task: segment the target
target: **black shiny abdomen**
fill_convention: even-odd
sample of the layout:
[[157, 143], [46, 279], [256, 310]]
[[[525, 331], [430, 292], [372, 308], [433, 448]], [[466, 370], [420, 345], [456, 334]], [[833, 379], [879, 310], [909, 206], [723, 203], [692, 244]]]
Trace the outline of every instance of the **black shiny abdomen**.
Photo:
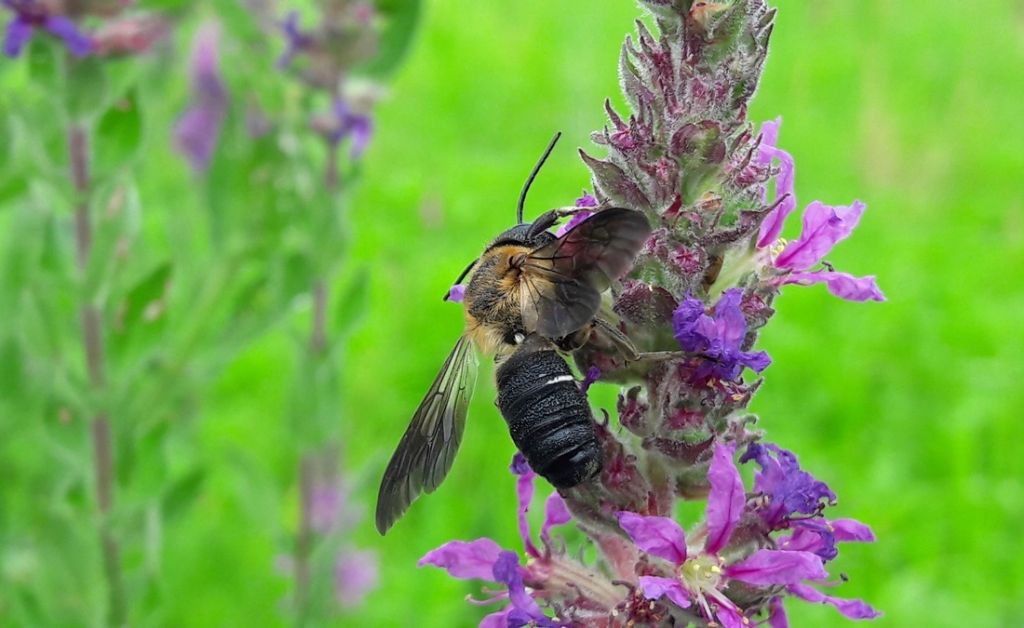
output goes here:
[[557, 488], [570, 488], [594, 477], [601, 470], [601, 452], [587, 399], [575, 380], [566, 362], [554, 351], [517, 351], [497, 369], [498, 406], [508, 425], [513, 440], [532, 468]]

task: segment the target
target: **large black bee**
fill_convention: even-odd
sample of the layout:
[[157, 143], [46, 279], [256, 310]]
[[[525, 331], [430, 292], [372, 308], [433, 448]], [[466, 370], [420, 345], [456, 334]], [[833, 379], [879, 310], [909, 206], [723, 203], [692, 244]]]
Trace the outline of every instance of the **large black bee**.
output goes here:
[[449, 471], [463, 434], [468, 405], [475, 383], [477, 362], [472, 346], [495, 358], [499, 408], [509, 425], [512, 438], [533, 468], [559, 488], [569, 488], [594, 476], [600, 469], [599, 451], [589, 407], [568, 366], [555, 349], [571, 351], [585, 345], [593, 334], [602, 334], [628, 356], [637, 355], [630, 342], [618, 329], [597, 317], [602, 292], [628, 270], [651, 230], [646, 218], [640, 212], [623, 208], [602, 209], [558, 238], [547, 230], [574, 210], [551, 210], [527, 225], [522, 219], [526, 195], [533, 181], [561, 134], [553, 139], [526, 181], [517, 205], [517, 225], [500, 234], [455, 282], [468, 278], [463, 302], [467, 326], [415, 413], [384, 474], [378, 496], [375, 525], [382, 535], [405, 511], [421, 491], [433, 492]]

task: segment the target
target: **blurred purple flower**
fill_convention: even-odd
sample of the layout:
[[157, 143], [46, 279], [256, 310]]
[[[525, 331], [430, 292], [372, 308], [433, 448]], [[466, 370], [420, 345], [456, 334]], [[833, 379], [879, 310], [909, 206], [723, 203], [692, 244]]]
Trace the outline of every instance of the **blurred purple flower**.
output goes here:
[[725, 291], [715, 307], [713, 316], [706, 314], [704, 302], [691, 296], [685, 297], [673, 314], [673, 324], [675, 337], [683, 349], [689, 352], [700, 353], [705, 359], [698, 369], [696, 376], [701, 380], [712, 376], [725, 381], [735, 381], [745, 366], [757, 372], [763, 371], [771, 362], [770, 357], [764, 352], [746, 352], [741, 350], [746, 334], [747, 324], [740, 306], [743, 291], [737, 287]]
[[295, 55], [307, 49], [313, 45], [314, 41], [311, 35], [301, 30], [299, 26], [300, 16], [299, 11], [290, 11], [280, 26], [285, 37], [286, 48], [277, 61], [276, 64], [279, 69], [283, 69], [289, 66]]
[[335, 124], [333, 129], [328, 134], [328, 141], [335, 147], [347, 140], [351, 141], [350, 156], [353, 160], [360, 158], [368, 145], [373, 133], [373, 125], [372, 120], [368, 115], [354, 112], [341, 97], [334, 100], [334, 110]]
[[338, 602], [342, 607], [349, 608], [359, 606], [364, 600], [368, 593], [376, 587], [378, 580], [378, 566], [376, 553], [368, 551], [342, 550], [336, 557], [334, 568], [334, 584], [335, 596]]
[[93, 46], [91, 39], [81, 31], [71, 19], [65, 16], [52, 14], [48, 7], [34, 0], [2, 0], [2, 5], [8, 8], [14, 15], [6, 27], [3, 45], [4, 54], [12, 58], [18, 57], [35, 33], [36, 29], [41, 28], [64, 42], [65, 46], [71, 54], [77, 57], [87, 56], [92, 50]]
[[708, 475], [711, 486], [706, 510], [707, 536], [703, 550], [692, 555], [687, 547], [683, 530], [672, 518], [644, 516], [629, 512], [617, 513], [620, 526], [642, 552], [664, 559], [673, 565], [678, 576], [671, 578], [648, 575], [638, 577], [640, 588], [648, 599], [667, 598], [683, 609], [696, 603], [708, 620], [718, 620], [725, 626], [750, 624], [742, 612], [722, 591], [730, 578], [756, 586], [773, 586], [797, 584], [806, 579], [818, 580], [827, 577], [821, 559], [811, 552], [760, 549], [741, 561], [727, 564], [719, 553], [728, 543], [741, 517], [745, 500], [741, 478], [733, 460], [733, 447], [719, 444], [715, 448]]
[[175, 146], [185, 155], [196, 173], [204, 173], [209, 167], [227, 111], [228, 97], [222, 78], [219, 65], [219, 51], [220, 27], [214, 22], [207, 22], [201, 26], [194, 37], [191, 63], [192, 103], [177, 122], [174, 131]]

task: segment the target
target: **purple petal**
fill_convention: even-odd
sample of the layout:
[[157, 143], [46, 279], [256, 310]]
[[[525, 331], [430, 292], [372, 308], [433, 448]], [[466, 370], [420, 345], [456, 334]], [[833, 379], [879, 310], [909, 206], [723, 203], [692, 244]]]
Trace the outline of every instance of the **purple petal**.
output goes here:
[[724, 292], [715, 306], [715, 321], [719, 331], [718, 336], [726, 347], [738, 349], [742, 343], [746, 334], [747, 324], [739, 304], [742, 298], [742, 290], [738, 288], [732, 288]]
[[846, 300], [862, 302], [870, 300], [882, 302], [887, 300], [877, 284], [874, 276], [854, 277], [846, 272], [827, 271], [801, 272], [794, 272], [782, 278], [780, 285], [793, 284], [808, 286], [818, 283], [825, 283], [828, 289], [833, 295]]
[[861, 201], [855, 201], [849, 206], [832, 207], [815, 200], [804, 211], [803, 230], [799, 238], [785, 247], [776, 259], [775, 266], [781, 269], [805, 270], [820, 262], [825, 255], [829, 253], [836, 243], [848, 237], [857, 224], [866, 207]]
[[749, 620], [745, 618], [739, 610], [731, 605], [723, 603], [720, 603], [715, 612], [716, 617], [724, 628], [749, 628], [751, 624]]
[[771, 444], [751, 443], [741, 458], [741, 462], [755, 460], [760, 467], [760, 471], [755, 473], [754, 489], [767, 497], [767, 501], [757, 507], [757, 512], [772, 531], [789, 527], [789, 521], [793, 514], [818, 515], [826, 505], [835, 501], [836, 497], [827, 485], [800, 468], [797, 457], [791, 452]]
[[652, 576], [640, 576], [638, 580], [641, 589], [647, 599], [658, 599], [663, 596], [667, 597], [680, 608], [687, 608], [692, 604], [688, 594], [679, 581], [675, 579]]
[[700, 300], [688, 295], [680, 303], [673, 315], [674, 336], [684, 350], [692, 352], [705, 350], [712, 340], [702, 330], [706, 329], [707, 323], [703, 319], [711, 320], [706, 316], [704, 303]]
[[599, 204], [596, 198], [585, 191], [584, 191], [582, 196], [576, 199], [574, 206], [580, 208], [596, 208]]
[[569, 221], [557, 229], [555, 235], [560, 238], [581, 223], [594, 214], [594, 212], [584, 210], [575, 213]]
[[454, 302], [462, 302], [464, 299], [466, 286], [462, 284], [458, 284], [451, 287], [448, 294], [448, 300]]
[[553, 492], [546, 501], [545, 508], [545, 517], [542, 528], [541, 535], [545, 542], [550, 542], [550, 529], [555, 526], [562, 525], [570, 521], [572, 517], [563, 498], [557, 492]]
[[488, 538], [481, 538], [470, 542], [460, 541], [451, 541], [428, 553], [418, 561], [417, 566], [432, 565], [446, 570], [453, 577], [461, 579], [474, 579], [492, 580], [494, 566], [503, 550], [496, 542]]
[[762, 586], [797, 584], [806, 579], [820, 579], [828, 577], [820, 557], [810, 552], [773, 550], [761, 549], [742, 561], [727, 566], [724, 571], [728, 577], [753, 585]]
[[870, 527], [858, 521], [851, 519], [840, 519], [829, 522], [829, 526], [832, 528], [836, 541], [847, 542], [875, 542], [876, 538]]
[[[526, 591], [518, 558], [513, 552], [503, 551], [494, 565], [493, 574], [495, 581], [504, 583], [508, 586], [509, 598], [514, 610], [510, 613], [509, 625], [525, 625], [532, 620], [540, 620], [542, 626], [544, 620], [550, 621], [533, 598]], [[521, 617], [519, 621], [515, 622], [515, 616]]]
[[618, 523], [641, 551], [667, 560], [678, 566], [686, 562], [687, 552], [684, 533], [681, 527], [672, 518], [653, 516], [644, 516], [626, 511], [621, 511], [617, 513]]
[[590, 386], [600, 378], [601, 372], [597, 366], [591, 366], [585, 375], [580, 387], [581, 391], [586, 394]]
[[350, 156], [353, 160], [359, 159], [365, 151], [372, 137], [373, 131], [373, 123], [371, 117], [364, 115], [357, 115], [352, 117], [350, 124], [351, 141]]
[[516, 489], [518, 504], [517, 516], [519, 533], [523, 541], [526, 553], [531, 556], [538, 557], [539, 553], [530, 536], [530, 528], [528, 518], [528, 513], [534, 494], [534, 479], [536, 475], [529, 466], [522, 454], [518, 452], [514, 455], [510, 469], [517, 477], [517, 485]]
[[499, 611], [489, 614], [482, 619], [477, 628], [508, 628], [509, 622], [509, 615], [515, 609], [510, 605]]
[[73, 21], [66, 17], [57, 15], [52, 15], [45, 18], [43, 25], [47, 31], [63, 40], [69, 52], [73, 55], [80, 58], [88, 55], [92, 49], [91, 39], [80, 31]]
[[15, 15], [7, 25], [4, 39], [3, 48], [4, 54], [12, 58], [19, 56], [25, 46], [30, 40], [34, 31], [33, 25], [27, 20], [19, 15]]
[[882, 614], [861, 600], [838, 598], [826, 595], [810, 586], [802, 584], [794, 584], [787, 587], [790, 593], [808, 602], [827, 604], [834, 606], [841, 614], [851, 619], [874, 619]]
[[785, 611], [781, 597], [774, 597], [769, 604], [769, 613], [768, 621], [770, 628], [789, 628], [788, 618]]
[[362, 603], [368, 593], [376, 587], [378, 580], [378, 567], [376, 554], [370, 551], [347, 551], [339, 554], [336, 559], [334, 569], [334, 584], [336, 600], [344, 607], [355, 607]]
[[786, 218], [796, 208], [795, 184], [795, 165], [792, 156], [787, 152], [777, 147], [778, 133], [782, 118], [778, 118], [773, 122], [766, 122], [761, 126], [762, 140], [758, 156], [758, 163], [763, 166], [768, 166], [774, 158], [779, 161], [779, 170], [776, 180], [774, 201], [779, 204], [767, 215], [760, 226], [757, 247], [761, 248], [772, 244], [778, 237]]
[[747, 367], [756, 372], [760, 373], [770, 365], [772, 361], [770, 356], [764, 351], [758, 352], [743, 352], [739, 354], [739, 363]]
[[734, 447], [718, 444], [715, 449], [708, 473], [708, 479], [711, 486], [706, 511], [708, 534], [705, 548], [708, 553], [716, 554], [727, 544], [740, 517], [745, 503], [745, 495], [741, 478], [733, 460]]

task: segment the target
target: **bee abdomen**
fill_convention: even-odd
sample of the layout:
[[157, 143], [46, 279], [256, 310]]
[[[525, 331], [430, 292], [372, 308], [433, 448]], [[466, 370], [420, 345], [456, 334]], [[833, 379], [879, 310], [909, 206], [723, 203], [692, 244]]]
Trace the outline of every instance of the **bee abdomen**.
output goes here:
[[558, 488], [570, 488], [593, 477], [601, 468], [600, 448], [587, 399], [577, 384], [566, 362], [554, 350], [513, 354], [497, 371], [498, 406], [509, 427], [512, 438], [533, 469]]

